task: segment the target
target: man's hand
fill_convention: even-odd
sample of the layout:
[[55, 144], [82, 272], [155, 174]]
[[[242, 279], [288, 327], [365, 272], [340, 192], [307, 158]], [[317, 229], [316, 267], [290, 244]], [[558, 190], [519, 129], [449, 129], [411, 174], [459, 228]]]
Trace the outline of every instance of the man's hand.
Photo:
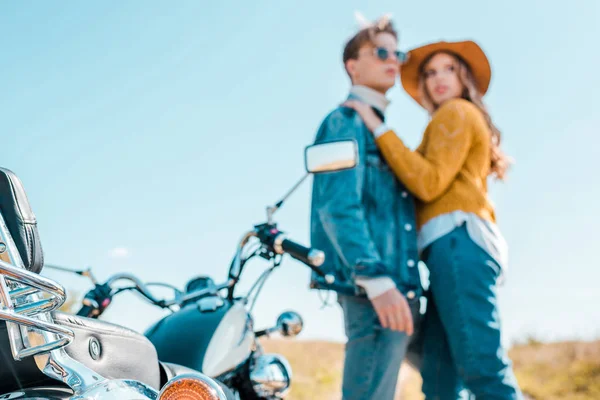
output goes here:
[[413, 322], [411, 310], [405, 298], [399, 291], [397, 288], [393, 288], [376, 297], [371, 300], [382, 326], [397, 331], [406, 332], [409, 336], [413, 334]]
[[363, 120], [368, 129], [373, 133], [383, 122], [377, 115], [369, 105], [360, 101], [356, 100], [348, 100], [342, 104], [342, 106], [354, 109], [360, 116]]

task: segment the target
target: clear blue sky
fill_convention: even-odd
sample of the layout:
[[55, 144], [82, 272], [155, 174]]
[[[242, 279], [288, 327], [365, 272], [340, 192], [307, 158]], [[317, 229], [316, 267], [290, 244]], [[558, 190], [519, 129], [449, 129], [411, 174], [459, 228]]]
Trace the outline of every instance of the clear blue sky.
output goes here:
[[[501, 306], [507, 341], [534, 334], [546, 340], [600, 337], [600, 264], [597, 259], [600, 187], [596, 160], [600, 155], [598, 100], [600, 54], [596, 50], [599, 36], [600, 5], [596, 0], [565, 2], [531, 1], [485, 2], [458, 0], [448, 2], [346, 1], [257, 1], [1, 2], [0, 7], [0, 130], [2, 134], [2, 166], [13, 170], [22, 178], [37, 217], [48, 262], [76, 266], [92, 265], [101, 280], [118, 271], [130, 271], [149, 281], [162, 280], [181, 286], [191, 275], [209, 274], [222, 282], [236, 243], [242, 233], [264, 219], [264, 206], [277, 200], [303, 173], [303, 147], [310, 143], [322, 118], [346, 96], [349, 83], [340, 61], [343, 42], [356, 28], [353, 12], [358, 9], [371, 19], [390, 11], [401, 33], [401, 49], [432, 41], [472, 38], [480, 43], [491, 59], [494, 75], [487, 101], [497, 125], [503, 130], [505, 150], [518, 160], [507, 183], [491, 185], [500, 224], [512, 250], [507, 284], [501, 289]], [[296, 309], [304, 315], [307, 328], [301, 337], [344, 340], [340, 310], [337, 306], [321, 309], [318, 294], [307, 290], [309, 271], [298, 263], [288, 259], [268, 283], [257, 307], [257, 325], [268, 325], [282, 309]], [[389, 122], [409, 144], [416, 147], [428, 117], [399, 87], [390, 92]], [[278, 215], [280, 226], [300, 242], [308, 242], [309, 180]], [[146, 328], [161, 312], [127, 294], [117, 300], [105, 318], [138, 329]], [[46, 271], [69, 288], [88, 284], [84, 280]], [[248, 272], [246, 283], [265, 266], [258, 260]]]

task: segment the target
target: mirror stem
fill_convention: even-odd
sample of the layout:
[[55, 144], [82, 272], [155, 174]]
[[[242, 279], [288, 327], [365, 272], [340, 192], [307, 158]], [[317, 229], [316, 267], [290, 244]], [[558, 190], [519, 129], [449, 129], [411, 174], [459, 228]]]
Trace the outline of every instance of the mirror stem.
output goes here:
[[91, 267], [88, 267], [84, 270], [77, 270], [66, 267], [56, 265], [52, 265], [46, 264], [43, 268], [47, 268], [76, 274], [85, 277], [89, 278], [95, 286], [97, 282], [92, 272]]
[[284, 203], [299, 187], [310, 174], [311, 173], [306, 173], [292, 188], [284, 197], [273, 206], [267, 206], [267, 216], [268, 224], [273, 224], [273, 215], [281, 208]]

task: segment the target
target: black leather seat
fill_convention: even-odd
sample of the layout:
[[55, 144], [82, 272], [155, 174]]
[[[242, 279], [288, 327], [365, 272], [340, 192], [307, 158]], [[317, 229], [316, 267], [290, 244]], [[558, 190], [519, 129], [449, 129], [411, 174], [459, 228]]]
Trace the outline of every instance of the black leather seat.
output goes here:
[[23, 186], [19, 178], [11, 171], [0, 167], [0, 210], [10, 233], [26, 269], [39, 274], [43, 266], [43, 253], [38, 231], [36, 218], [30, 206]]

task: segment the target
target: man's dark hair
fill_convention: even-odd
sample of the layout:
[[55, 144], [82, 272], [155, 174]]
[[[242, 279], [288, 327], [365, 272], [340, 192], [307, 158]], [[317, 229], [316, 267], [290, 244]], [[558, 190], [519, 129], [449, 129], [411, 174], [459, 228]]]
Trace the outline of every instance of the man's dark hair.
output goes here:
[[394, 36], [394, 38], [398, 39], [398, 35], [391, 21], [387, 19], [380, 19], [370, 26], [362, 29], [349, 39], [344, 48], [343, 55], [343, 62], [345, 67], [347, 61], [353, 59], [358, 59], [359, 51], [365, 44], [374, 44], [374, 40], [377, 35], [381, 33], [388, 33]]

